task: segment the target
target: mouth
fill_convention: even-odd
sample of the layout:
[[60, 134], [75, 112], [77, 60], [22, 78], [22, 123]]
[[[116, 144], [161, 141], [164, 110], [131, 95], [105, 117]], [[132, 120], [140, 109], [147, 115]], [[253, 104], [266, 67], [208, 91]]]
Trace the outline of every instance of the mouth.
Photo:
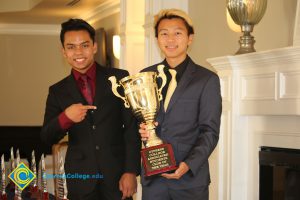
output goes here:
[[82, 63], [87, 59], [83, 58], [75, 58], [74, 61], [78, 63]]
[[173, 50], [178, 48], [178, 45], [168, 45], [164, 47], [169, 50]]

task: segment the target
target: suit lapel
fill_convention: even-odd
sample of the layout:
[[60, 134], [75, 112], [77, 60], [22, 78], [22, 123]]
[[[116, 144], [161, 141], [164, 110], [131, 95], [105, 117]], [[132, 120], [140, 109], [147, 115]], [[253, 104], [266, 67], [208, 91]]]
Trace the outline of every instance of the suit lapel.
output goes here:
[[192, 79], [194, 75], [193, 74], [195, 70], [195, 66], [191, 59], [189, 63], [187, 66], [186, 70], [181, 78], [181, 79], [178, 84], [171, 98], [166, 112], [168, 112], [172, 107], [181, 95], [184, 93], [185, 89], [188, 85]]
[[95, 84], [96, 89], [95, 90], [94, 105], [98, 107], [100, 106], [106, 92], [107, 92], [108, 88], [108, 76], [106, 72], [102, 67], [98, 66], [97, 65], [96, 76], [96, 86]]
[[82, 95], [81, 94], [77, 86], [76, 80], [75, 79], [72, 74], [70, 74], [67, 80], [67, 88], [69, 92], [69, 93], [73, 98], [75, 103], [79, 103], [86, 104], [86, 102]]

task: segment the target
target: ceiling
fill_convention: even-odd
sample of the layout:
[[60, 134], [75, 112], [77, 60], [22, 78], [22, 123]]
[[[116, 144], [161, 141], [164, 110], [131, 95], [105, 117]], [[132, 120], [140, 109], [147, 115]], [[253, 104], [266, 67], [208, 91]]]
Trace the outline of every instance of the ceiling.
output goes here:
[[[94, 9], [98, 6], [108, 0], [106, 0], [0, 0], [0, 24], [60, 24], [67, 19], [74, 17], [78, 17], [84, 15]], [[24, 3], [20, 4], [20, 1]]]

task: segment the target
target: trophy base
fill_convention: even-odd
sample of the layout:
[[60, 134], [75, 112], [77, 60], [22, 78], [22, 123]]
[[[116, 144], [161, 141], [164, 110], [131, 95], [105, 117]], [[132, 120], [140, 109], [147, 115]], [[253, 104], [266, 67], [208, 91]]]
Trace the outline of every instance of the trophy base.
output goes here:
[[7, 200], [8, 199], [6, 194], [1, 194], [0, 196], [0, 200]]
[[49, 200], [49, 193], [47, 192], [42, 192], [41, 197], [43, 200]]
[[159, 145], [150, 147], [142, 149], [141, 151], [141, 155], [143, 163], [143, 166], [145, 170], [145, 176], [147, 177], [175, 170], [177, 168], [172, 147], [170, 144], [161, 144]]

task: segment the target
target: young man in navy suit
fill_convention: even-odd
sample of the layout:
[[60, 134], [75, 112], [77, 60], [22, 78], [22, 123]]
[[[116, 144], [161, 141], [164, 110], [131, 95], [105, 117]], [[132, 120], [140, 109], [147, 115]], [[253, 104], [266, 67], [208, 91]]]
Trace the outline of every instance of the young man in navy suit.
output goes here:
[[67, 175], [74, 175], [78, 174], [87, 177], [86, 179], [72, 178], [67, 178], [68, 199], [73, 200], [109, 200], [132, 199], [131, 197], [136, 191], [137, 184], [136, 177], [139, 173], [140, 169], [140, 138], [136, 121], [130, 110], [125, 108], [121, 99], [117, 98], [112, 92], [110, 83], [108, 79], [110, 76], [114, 76], [119, 80], [124, 77], [128, 76], [128, 71], [101, 66], [94, 61], [94, 56], [97, 50], [97, 45], [95, 41], [95, 31], [93, 27], [82, 19], [70, 19], [62, 24], [62, 29], [60, 35], [62, 47], [62, 52], [67, 61], [72, 67], [71, 74], [62, 80], [50, 87], [46, 105], [43, 128], [42, 127], [41, 137], [45, 142], [51, 145], [56, 143], [68, 133], [68, 147], [65, 160], [65, 170]]
[[[208, 159], [218, 142], [222, 104], [220, 92], [220, 84], [218, 76], [213, 72], [205, 68], [194, 63], [191, 58], [187, 55], [187, 49], [192, 43], [194, 32], [192, 21], [186, 13], [180, 10], [174, 9], [167, 9], [159, 12], [155, 17], [154, 23], [155, 33], [159, 47], [165, 57], [161, 63], [151, 66], [142, 71], [157, 71], [158, 64], [164, 64], [167, 77], [167, 83], [163, 91], [164, 102], [161, 102], [160, 110], [157, 117], [157, 127], [156, 131], [158, 135], [163, 141], [172, 145], [178, 169], [170, 173], [165, 173], [160, 176], [145, 178], [142, 170], [142, 194], [143, 200], [208, 200], [209, 196], [208, 188], [210, 180]], [[141, 124], [139, 131], [143, 140], [147, 140], [149, 135], [144, 124]]]

